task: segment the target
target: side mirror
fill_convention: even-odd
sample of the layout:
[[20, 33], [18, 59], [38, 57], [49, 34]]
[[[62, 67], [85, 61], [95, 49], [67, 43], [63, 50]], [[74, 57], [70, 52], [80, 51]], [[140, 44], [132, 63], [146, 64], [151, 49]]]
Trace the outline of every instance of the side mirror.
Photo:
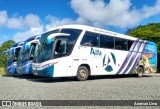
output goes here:
[[7, 53], [10, 51], [8, 50], [2, 52], [2, 57]]
[[5, 51], [3, 52], [2, 53], [2, 58], [5, 54], [7, 52]]
[[53, 40], [54, 42], [55, 37], [58, 36], [70, 36], [70, 34], [62, 33], [52, 33], [54, 34], [50, 34], [47, 38], [47, 43], [50, 44]]

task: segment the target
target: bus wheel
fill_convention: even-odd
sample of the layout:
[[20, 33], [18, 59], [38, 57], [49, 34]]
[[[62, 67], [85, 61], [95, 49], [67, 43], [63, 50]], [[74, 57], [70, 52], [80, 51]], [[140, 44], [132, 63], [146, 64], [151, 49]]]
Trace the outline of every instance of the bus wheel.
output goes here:
[[78, 69], [77, 74], [77, 78], [79, 81], [83, 81], [87, 80], [88, 76], [89, 76], [89, 72], [87, 68], [84, 66], [80, 66]]
[[137, 75], [138, 77], [142, 77], [144, 72], [143, 68], [142, 67], [138, 67], [137, 71]]

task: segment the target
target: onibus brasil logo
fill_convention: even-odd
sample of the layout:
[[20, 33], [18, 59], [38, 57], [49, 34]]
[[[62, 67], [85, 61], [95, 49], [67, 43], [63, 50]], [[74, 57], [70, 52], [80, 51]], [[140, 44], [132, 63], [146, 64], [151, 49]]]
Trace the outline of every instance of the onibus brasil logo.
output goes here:
[[[115, 55], [111, 52], [109, 53], [108, 53], [104, 55], [102, 63], [103, 65], [104, 70], [108, 72], [112, 72], [113, 70], [113, 68], [116, 64], [116, 60]], [[90, 55], [95, 55], [102, 56], [102, 52], [98, 49], [95, 49], [91, 48], [90, 53]]]

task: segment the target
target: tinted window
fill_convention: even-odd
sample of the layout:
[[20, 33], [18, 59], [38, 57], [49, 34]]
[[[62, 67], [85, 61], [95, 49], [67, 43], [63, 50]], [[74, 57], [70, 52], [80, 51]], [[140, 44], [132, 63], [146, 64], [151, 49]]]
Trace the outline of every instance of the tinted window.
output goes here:
[[16, 48], [15, 53], [15, 61], [17, 61], [19, 57], [21, 48]]
[[129, 51], [134, 41], [128, 40], [128, 49]]
[[40, 44], [43, 44], [44, 41], [50, 34], [59, 33], [59, 30], [54, 30], [47, 32], [41, 35], [40, 40], [39, 38]]
[[114, 47], [114, 37], [102, 35], [100, 35], [100, 47], [107, 48], [109, 48], [113, 49]]
[[64, 56], [67, 54], [67, 42], [69, 41], [62, 39], [60, 40], [58, 40], [55, 47], [54, 55], [55, 57], [53, 58], [56, 58]]
[[148, 45], [148, 52], [151, 53], [156, 53], [157, 51], [157, 49], [155, 45], [149, 44]]
[[98, 41], [99, 37], [98, 34], [89, 32], [86, 32], [83, 37], [81, 43], [81, 45], [88, 46], [92, 46], [99, 47], [99, 39]]
[[31, 46], [30, 57], [31, 61], [35, 55], [35, 51], [36, 51], [37, 44], [32, 44]]
[[57, 38], [63, 38], [68, 39], [67, 46], [67, 54], [69, 55], [71, 53], [74, 46], [76, 42], [82, 31], [83, 30], [73, 29], [63, 29], [62, 28], [61, 33], [65, 33], [70, 34], [69, 36], [65, 36], [59, 37]]
[[128, 46], [127, 48], [128, 45], [127, 40], [119, 38], [115, 38], [115, 49], [122, 50], [127, 50]]
[[144, 52], [146, 52], [147, 54], [148, 50], [148, 45], [146, 45], [143, 51]]

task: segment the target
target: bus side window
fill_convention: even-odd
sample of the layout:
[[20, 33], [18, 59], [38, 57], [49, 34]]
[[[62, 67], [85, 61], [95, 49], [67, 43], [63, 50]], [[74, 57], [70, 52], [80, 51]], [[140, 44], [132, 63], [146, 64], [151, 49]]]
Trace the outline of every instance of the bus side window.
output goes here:
[[30, 56], [30, 60], [33, 60], [35, 54], [36, 44], [32, 44], [31, 47]]
[[99, 47], [99, 35], [95, 33], [87, 32], [86, 32], [83, 37], [80, 44], [84, 46], [90, 46], [93, 47], [91, 46], [95, 47]]
[[127, 49], [128, 47], [128, 43], [126, 39], [116, 38], [115, 36], [115, 49], [120, 50], [129, 50]]
[[15, 52], [15, 56], [14, 61], [17, 61], [19, 57], [21, 48], [17, 48]]
[[129, 51], [134, 41], [128, 40], [128, 49]]
[[114, 37], [110, 36], [102, 35], [100, 35], [100, 47], [105, 48], [114, 49]]
[[63, 56], [67, 54], [67, 40], [58, 40], [55, 47], [55, 52], [54, 53], [55, 57], [59, 57]]
[[147, 53], [148, 51], [148, 44], [147, 44], [144, 49], [143, 52]]

